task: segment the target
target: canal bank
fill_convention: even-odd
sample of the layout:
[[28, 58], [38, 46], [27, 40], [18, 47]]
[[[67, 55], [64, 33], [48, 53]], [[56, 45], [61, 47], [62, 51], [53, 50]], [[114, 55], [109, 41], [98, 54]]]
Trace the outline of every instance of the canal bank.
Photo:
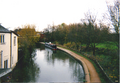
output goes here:
[[[101, 83], [98, 73], [97, 73], [95, 68], [91, 62], [83, 57], [71, 51], [64, 48], [58, 47], [57, 46], [58, 49], [68, 53], [69, 54], [76, 59], [80, 61], [81, 61], [82, 64], [85, 72], [85, 75], [86, 83]], [[45, 44], [43, 42], [40, 43]]]

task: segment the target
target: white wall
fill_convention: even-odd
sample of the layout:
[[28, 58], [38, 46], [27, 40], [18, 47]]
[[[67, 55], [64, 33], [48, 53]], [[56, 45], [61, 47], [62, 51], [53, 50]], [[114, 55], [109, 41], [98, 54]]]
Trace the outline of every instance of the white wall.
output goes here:
[[[2, 59], [2, 68], [4, 68], [4, 61], [7, 60], [8, 60], [8, 68], [10, 68], [10, 63], [12, 66], [13, 68], [16, 64], [18, 60], [18, 38], [13, 32], [11, 37], [11, 33], [0, 33], [0, 35], [4, 35], [5, 40], [5, 44], [1, 44], [0, 42], [0, 51], [4, 51], [3, 52], [2, 56], [3, 54]], [[14, 37], [16, 37], [16, 45], [14, 45]], [[11, 50], [10, 43], [12, 39], [12, 45], [11, 43], [12, 48]], [[12, 57], [14, 58], [10, 59], [10, 58], [12, 52]], [[12, 60], [13, 59], [13, 61], [9, 61]], [[1, 69], [1, 65], [0, 67]], [[11, 38], [11, 39], [10, 40], [10, 38]], [[11, 52], [10, 53], [10, 51], [11, 51]], [[1, 61], [1, 60], [0, 59], [0, 61]], [[12, 62], [13, 63], [11, 63], [11, 62]]]
[[[4, 35], [5, 40], [5, 44], [1, 44], [0, 42], [0, 51], [3, 51], [3, 53], [2, 56], [3, 54], [2, 59], [2, 68], [4, 68], [4, 61], [7, 60], [8, 60], [8, 68], [10, 68], [10, 33], [0, 33], [0, 35]], [[0, 68], [1, 68], [1, 67], [0, 66]]]
[[[13, 59], [12, 63], [12, 67], [15, 66], [18, 61], [18, 39], [17, 34], [16, 36], [13, 32], [12, 35], [12, 55]], [[16, 46], [14, 43], [14, 37], [16, 37]]]

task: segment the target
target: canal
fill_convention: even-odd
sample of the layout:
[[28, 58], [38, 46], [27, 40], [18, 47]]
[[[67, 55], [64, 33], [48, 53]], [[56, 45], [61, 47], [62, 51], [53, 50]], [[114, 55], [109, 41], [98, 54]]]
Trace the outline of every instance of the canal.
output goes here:
[[3, 80], [8, 79], [10, 79], [11, 82], [83, 82], [85, 78], [83, 77], [85, 77], [84, 72], [82, 65], [78, 61], [73, 58], [68, 54], [62, 51], [58, 50], [55, 52], [54, 52], [50, 49], [43, 46], [45, 45], [40, 45], [40, 48], [36, 48], [32, 55], [33, 55], [32, 59], [27, 62], [27, 63], [28, 64], [19, 62], [13, 72], [9, 74], [10, 75], [6, 77], [5, 76]]

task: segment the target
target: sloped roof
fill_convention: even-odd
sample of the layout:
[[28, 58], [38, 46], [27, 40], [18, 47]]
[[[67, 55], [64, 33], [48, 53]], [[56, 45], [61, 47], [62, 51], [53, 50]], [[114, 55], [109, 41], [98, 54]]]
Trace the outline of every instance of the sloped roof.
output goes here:
[[11, 32], [9, 30], [5, 28], [1, 25], [0, 26], [0, 32]]
[[16, 32], [12, 31], [10, 31], [4, 27], [0, 24], [0, 33], [13, 33], [18, 36], [18, 34]]

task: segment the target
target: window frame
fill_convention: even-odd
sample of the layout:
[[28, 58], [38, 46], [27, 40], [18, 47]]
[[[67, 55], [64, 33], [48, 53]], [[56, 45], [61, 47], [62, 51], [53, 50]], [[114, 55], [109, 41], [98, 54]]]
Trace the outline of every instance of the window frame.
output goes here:
[[16, 46], [16, 36], [14, 36], [14, 46]]
[[5, 35], [0, 35], [0, 42], [1, 44], [5, 44]]
[[5, 60], [4, 63], [4, 68], [8, 68], [8, 60]]

